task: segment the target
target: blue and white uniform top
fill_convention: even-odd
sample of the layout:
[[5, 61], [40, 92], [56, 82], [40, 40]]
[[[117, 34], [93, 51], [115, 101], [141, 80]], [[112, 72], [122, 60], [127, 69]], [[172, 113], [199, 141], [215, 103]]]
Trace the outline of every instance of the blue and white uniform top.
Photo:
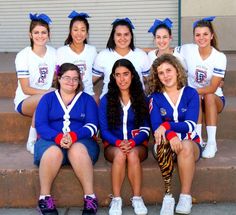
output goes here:
[[187, 86], [182, 88], [178, 100], [174, 105], [170, 98], [166, 92], [162, 93], [155, 93], [151, 94], [149, 102], [149, 109], [151, 121], [152, 128], [153, 132], [162, 124], [166, 129], [166, 136], [168, 140], [170, 140], [177, 135], [181, 140], [188, 139], [196, 141], [194, 142], [199, 142], [199, 137], [196, 132], [195, 129], [198, 118], [199, 110], [199, 98], [198, 94], [196, 90], [192, 88]]
[[61, 98], [60, 94], [58, 90], [54, 91], [56, 92], [51, 92], [44, 95], [40, 101], [36, 110], [35, 123], [36, 128], [40, 138], [47, 140], [55, 141], [58, 135], [64, 133], [74, 132], [77, 140], [85, 138], [90, 138], [97, 134], [98, 126], [98, 111], [97, 106], [93, 98], [89, 95], [87, 93], [81, 92], [76, 95], [68, 106], [65, 106]]
[[[28, 78], [30, 87], [37, 89], [47, 90], [51, 87], [55, 70], [56, 64], [56, 51], [53, 47], [47, 46], [46, 47], [46, 51], [45, 56], [41, 57], [35, 54], [30, 46], [28, 46], [22, 50], [16, 55], [15, 64], [17, 76], [18, 79], [24, 78]], [[25, 94], [24, 93], [21, 87], [19, 80], [18, 81], [18, 85], [16, 91], [14, 100], [15, 108], [16, 110], [19, 104], [19, 103], [30, 96]]]
[[139, 76], [144, 88], [143, 77], [144, 76], [148, 76], [149, 74], [150, 68], [150, 64], [146, 53], [140, 49], [136, 48], [134, 49], [136, 50], [130, 50], [128, 54], [124, 56], [119, 55], [115, 50], [111, 50], [107, 49], [101, 51], [97, 56], [94, 64], [93, 71], [93, 75], [99, 77], [105, 76], [104, 77], [103, 82], [104, 84], [100, 98], [107, 93], [108, 89], [108, 84], [110, 80], [110, 75], [112, 71], [112, 68], [115, 62], [119, 59], [125, 58], [131, 61], [139, 75]]
[[80, 70], [81, 75], [83, 84], [84, 86], [84, 92], [85, 92], [91, 95], [94, 95], [92, 79], [92, 70], [95, 59], [97, 55], [97, 52], [95, 46], [90, 46], [92, 45], [85, 44], [84, 49], [80, 54], [75, 53], [70, 47], [68, 44], [57, 49], [57, 65], [61, 65], [64, 63], [72, 63], [76, 65]]
[[122, 107], [121, 120], [121, 125], [117, 125], [117, 127], [113, 129], [109, 128], [107, 116], [107, 97], [105, 94], [101, 100], [99, 107], [99, 120], [101, 135], [103, 142], [105, 147], [109, 145], [113, 145], [114, 146], [118, 145], [119, 141], [124, 140], [132, 140], [135, 146], [142, 144], [147, 145], [150, 132], [150, 127], [147, 118], [144, 123], [138, 127], [135, 127], [135, 123], [134, 121], [135, 117], [134, 112], [131, 107], [131, 102], [130, 102], [126, 105], [125, 105], [121, 102]]
[[[197, 44], [185, 44], [185, 45], [178, 47], [175, 49], [175, 53], [179, 53], [181, 55], [185, 62], [187, 68], [188, 78], [188, 85], [194, 88], [199, 88], [204, 87], [209, 85], [213, 76], [224, 78], [226, 69], [226, 64], [227, 62], [225, 54], [216, 50], [213, 46], [212, 51], [210, 55], [207, 59], [203, 60], [200, 55], [199, 51], [198, 46]], [[215, 93], [215, 94], [219, 96], [223, 96], [223, 93], [222, 88], [218, 87], [218, 88]]]

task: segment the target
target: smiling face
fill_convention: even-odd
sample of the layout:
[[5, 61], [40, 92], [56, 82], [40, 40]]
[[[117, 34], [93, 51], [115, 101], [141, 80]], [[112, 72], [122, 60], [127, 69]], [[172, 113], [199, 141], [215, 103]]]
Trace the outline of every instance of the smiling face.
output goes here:
[[44, 26], [40, 25], [36, 25], [32, 30], [29, 35], [30, 35], [30, 37], [33, 43], [33, 46], [45, 46], [49, 38], [49, 34], [48, 29]]
[[213, 39], [213, 35], [208, 27], [196, 27], [194, 31], [194, 38], [195, 42], [199, 47], [200, 48], [206, 48], [211, 46], [211, 40]]
[[163, 28], [160, 28], [156, 30], [155, 38], [155, 42], [158, 49], [162, 51], [164, 51], [170, 48], [170, 44], [172, 39], [172, 37], [169, 33], [167, 29]]
[[88, 35], [87, 27], [86, 26], [84, 22], [82, 21], [75, 21], [72, 26], [71, 31], [71, 38], [72, 36], [73, 43], [77, 44], [81, 44], [81, 43], [83, 44]]
[[68, 93], [75, 93], [77, 88], [78, 88], [79, 82], [80, 81], [78, 73], [76, 70], [69, 70], [67, 71], [61, 76], [59, 80], [60, 86], [60, 90], [65, 92]]
[[114, 75], [115, 80], [117, 85], [121, 92], [122, 91], [129, 91], [130, 86], [132, 81], [132, 75], [129, 69], [123, 66], [120, 66], [116, 68]]
[[116, 47], [116, 49], [125, 49], [129, 48], [131, 42], [132, 36], [130, 31], [128, 27], [124, 25], [118, 25], [115, 30], [114, 36], [114, 40]]
[[164, 86], [165, 89], [176, 88], [177, 90], [177, 72], [175, 67], [169, 63], [165, 62], [161, 64], [161, 65], [157, 67], [157, 71], [158, 77], [160, 81]]

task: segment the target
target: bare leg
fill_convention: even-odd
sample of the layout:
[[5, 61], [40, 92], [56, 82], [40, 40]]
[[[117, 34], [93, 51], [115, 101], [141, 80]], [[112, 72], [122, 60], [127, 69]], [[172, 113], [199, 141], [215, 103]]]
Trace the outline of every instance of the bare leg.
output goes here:
[[141, 162], [146, 156], [147, 152], [145, 147], [143, 146], [139, 146], [134, 148], [133, 148], [127, 156], [128, 168], [128, 177], [131, 184], [131, 186], [133, 190], [133, 195], [136, 196], [141, 196], [141, 192], [142, 176], [142, 167]]
[[195, 171], [195, 162], [199, 157], [200, 150], [196, 143], [193, 142], [188, 140], [184, 140], [183, 142], [182, 140], [183, 147], [179, 154], [178, 152], [177, 158], [178, 164], [178, 168], [179, 176], [181, 184], [181, 193], [186, 194], [190, 194], [191, 190], [192, 183]]
[[73, 169], [81, 184], [83, 188], [84, 194], [92, 194], [94, 193], [93, 184], [93, 167], [92, 162], [86, 148], [83, 144], [79, 143], [74, 143], [68, 151], [68, 157]]
[[111, 162], [112, 162], [112, 183], [113, 193], [114, 197], [120, 197], [121, 195], [121, 188], [125, 177], [126, 163], [126, 156], [119, 148], [110, 146], [106, 149], [105, 154], [106, 158]]
[[51, 146], [51, 147], [47, 149], [43, 155], [41, 160], [40, 163], [39, 169], [40, 189], [40, 194], [42, 195], [46, 195], [50, 194], [52, 184], [61, 166], [63, 158], [63, 155], [60, 149], [56, 146]]

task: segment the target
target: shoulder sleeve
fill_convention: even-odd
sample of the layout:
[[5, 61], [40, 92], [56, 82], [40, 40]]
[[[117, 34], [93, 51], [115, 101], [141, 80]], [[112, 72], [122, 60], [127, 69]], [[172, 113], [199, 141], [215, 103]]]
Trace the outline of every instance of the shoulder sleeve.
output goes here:
[[106, 50], [104, 50], [102, 51], [98, 54], [96, 58], [93, 66], [92, 73], [95, 77], [96, 76], [100, 77], [104, 75], [104, 65], [106, 60], [109, 60], [106, 57]]
[[215, 60], [215, 66], [213, 71], [213, 75], [219, 77], [224, 78], [226, 69], [227, 60], [225, 54], [224, 54], [220, 52], [217, 53], [217, 58]]
[[144, 76], [148, 76], [150, 72], [150, 70], [151, 64], [149, 59], [147, 53], [140, 49], [137, 50], [141, 53], [140, 54], [141, 58], [140, 59], [142, 62], [142, 75]]
[[28, 61], [29, 56], [28, 56], [29, 54], [28, 47], [26, 48], [21, 51], [16, 55], [15, 64], [17, 75], [18, 78], [28, 78], [29, 76], [29, 68]]
[[56, 50], [56, 65], [60, 65], [64, 63], [64, 56], [66, 53], [62, 51], [66, 49], [64, 48], [67, 46], [64, 46], [59, 48]]

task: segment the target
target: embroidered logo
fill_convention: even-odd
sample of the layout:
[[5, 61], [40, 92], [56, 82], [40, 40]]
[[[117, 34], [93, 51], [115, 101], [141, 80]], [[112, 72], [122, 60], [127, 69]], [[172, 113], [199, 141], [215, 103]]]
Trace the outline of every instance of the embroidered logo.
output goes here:
[[207, 72], [205, 70], [197, 69], [196, 68], [195, 75], [195, 81], [198, 83], [204, 83], [207, 77]]
[[82, 60], [78, 60], [80, 61], [75, 61], [74, 64], [79, 68], [82, 79], [83, 79], [83, 78], [85, 74], [86, 69], [87, 71], [86, 62], [87, 61]]
[[162, 108], [160, 108], [160, 112], [161, 116], [165, 116], [167, 113], [166, 109]]
[[40, 83], [44, 84], [45, 82], [46, 76], [47, 78], [48, 70], [48, 65], [46, 64], [40, 64], [39, 67], [39, 72], [40, 76], [38, 80], [38, 83]]
[[140, 129], [135, 129], [131, 131], [132, 138], [133, 138], [138, 135], [140, 131], [138, 130]]

